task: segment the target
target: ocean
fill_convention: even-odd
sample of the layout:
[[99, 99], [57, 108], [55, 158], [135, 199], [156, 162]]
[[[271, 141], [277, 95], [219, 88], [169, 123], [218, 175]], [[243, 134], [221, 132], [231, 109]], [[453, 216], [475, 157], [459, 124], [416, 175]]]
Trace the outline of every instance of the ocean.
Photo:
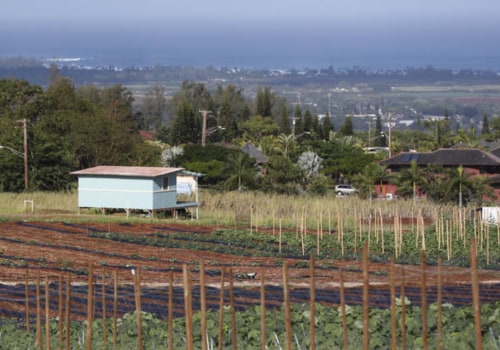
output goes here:
[[370, 30], [369, 26], [355, 26], [348, 28], [339, 25], [287, 24], [240, 26], [228, 23], [220, 24], [194, 25], [190, 23], [131, 25], [130, 26], [94, 25], [90, 23], [86, 26], [45, 26], [41, 28], [34, 26], [2, 29], [0, 23], [0, 56], [19, 56], [43, 59], [64, 59], [69, 63], [91, 66], [142, 67], [157, 65], [172, 66], [195, 66], [235, 67], [254, 69], [316, 69], [332, 67], [336, 69], [347, 69], [355, 67], [374, 70], [387, 70], [429, 66], [446, 69], [471, 69], [500, 71], [500, 47], [496, 44], [500, 35], [499, 29], [477, 33], [458, 29], [435, 32], [430, 28], [381, 28]]

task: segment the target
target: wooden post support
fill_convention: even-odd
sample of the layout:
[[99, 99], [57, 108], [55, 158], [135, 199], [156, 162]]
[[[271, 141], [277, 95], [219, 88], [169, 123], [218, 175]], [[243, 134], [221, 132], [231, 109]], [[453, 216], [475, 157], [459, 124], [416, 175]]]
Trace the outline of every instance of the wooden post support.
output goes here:
[[[316, 300], [315, 293], [315, 259], [313, 254], [311, 254], [310, 259], [310, 350], [316, 350], [315, 326], [315, 298]], [[319, 232], [318, 235], [319, 238]]]
[[50, 350], [50, 319], [50, 304], [49, 283], [49, 277], [45, 275], [45, 332], [46, 350]]
[[41, 321], [41, 306], [40, 299], [41, 301], [40, 294], [40, 275], [39, 271], [37, 271], [36, 278], [36, 341], [38, 349], [42, 349], [43, 345], [42, 344]]
[[173, 315], [174, 317], [173, 310], [173, 300], [174, 284], [173, 271], [169, 271], [169, 279], [168, 300], [168, 350], [174, 350], [173, 347]]
[[426, 350], [428, 347], [428, 341], [427, 336], [428, 332], [427, 321], [427, 294], [426, 287], [427, 289], [426, 282], [426, 266], [425, 251], [421, 249], [421, 304], [422, 326], [422, 331], [423, 349]]
[[26, 327], [26, 331], [28, 335], [30, 332], [30, 314], [29, 295], [29, 273], [28, 269], [26, 269], [25, 274], [25, 309]]
[[261, 318], [261, 346], [262, 350], [267, 350], [266, 328], [266, 306], [265, 285], [265, 269], [261, 269], [261, 279], [260, 290]]
[[205, 265], [204, 260], [200, 260], [200, 268], [199, 272], [200, 278], [200, 291], [201, 323], [201, 334], [202, 350], [207, 350], [208, 346], [207, 328], [206, 313], [206, 302], [205, 279]]
[[93, 313], [93, 277], [94, 269], [92, 263], [88, 269], [88, 284], [87, 307], [87, 321], [86, 344], [86, 350], [92, 350], [92, 335]]
[[368, 246], [366, 241], [363, 245], [363, 340], [364, 350], [370, 350], [369, 328], [369, 287], [368, 254]]
[[482, 340], [481, 321], [480, 308], [479, 287], [479, 283], [477, 267], [477, 263], [476, 240], [473, 238], [471, 241], [470, 264], [471, 268], [471, 279], [472, 285], [473, 303], [475, 323], [476, 345], [476, 350], [482, 350]]
[[292, 350], [292, 336], [291, 319], [291, 315], [289, 295], [289, 287], [288, 280], [289, 282], [288, 267], [288, 263], [284, 260], [283, 269], [283, 288], [284, 298], [285, 320], [286, 344], [286, 350]]

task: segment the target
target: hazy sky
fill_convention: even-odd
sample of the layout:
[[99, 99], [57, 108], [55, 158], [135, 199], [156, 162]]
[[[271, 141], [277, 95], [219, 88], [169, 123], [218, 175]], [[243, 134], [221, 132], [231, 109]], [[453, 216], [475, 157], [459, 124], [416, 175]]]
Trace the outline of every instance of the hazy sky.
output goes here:
[[[457, 59], [457, 64], [473, 67], [500, 66], [500, 24], [500, 0], [301, 0], [174, 0], [4, 0], [0, 8], [0, 55], [31, 55], [47, 57], [61, 55], [131, 55], [160, 63], [189, 62], [194, 57], [206, 64], [241, 63], [251, 56], [258, 64], [267, 65], [271, 60], [300, 65], [337, 63], [343, 57], [343, 64], [361, 64], [378, 59], [388, 65], [397, 60], [399, 65], [448, 64], [449, 57]], [[127, 52], [117, 53], [124, 48], [129, 48]], [[169, 61], [167, 55], [178, 57]]]
[[185, 20], [206, 18], [210, 20], [261, 20], [265, 19], [278, 20], [330, 21], [347, 19], [352, 20], [395, 19], [400, 18], [408, 20], [421, 19], [467, 21], [473, 19], [477, 21], [498, 19], [500, 12], [500, 1], [496, 0], [369, 0], [345, 0], [341, 1], [329, 0], [214, 0], [210, 1], [202, 0], [181, 1], [177, 0], [11, 0], [4, 0], [1, 6], [0, 18], [4, 20], [22, 21], [27, 20], [37, 21], [44, 20], [65, 21], [86, 20], [92, 21], [109, 20], [163, 20], [172, 19]]

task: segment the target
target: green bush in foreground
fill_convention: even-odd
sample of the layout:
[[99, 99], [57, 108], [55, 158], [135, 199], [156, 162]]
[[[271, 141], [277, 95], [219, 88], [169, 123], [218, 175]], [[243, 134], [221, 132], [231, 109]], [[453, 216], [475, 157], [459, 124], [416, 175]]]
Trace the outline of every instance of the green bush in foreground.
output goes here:
[[[474, 325], [474, 316], [472, 307], [455, 307], [449, 304], [443, 304], [443, 339], [444, 349], [474, 349], [476, 344]], [[316, 342], [316, 349], [342, 349], [343, 345], [341, 311], [336, 307], [327, 307], [317, 304], [315, 308]], [[260, 306], [256, 306], [248, 310], [236, 313], [237, 349], [257, 349], [261, 347]], [[483, 349], [500, 349], [500, 302], [481, 305], [481, 314]], [[0, 349], [36, 349], [36, 336], [34, 328], [27, 336], [25, 329], [14, 321], [7, 321], [2, 324], [0, 331]], [[391, 315], [389, 309], [371, 309], [370, 314], [370, 348], [391, 348]], [[161, 320], [148, 313], [143, 313], [143, 344], [145, 349], [168, 349], [168, 326], [166, 320]], [[307, 304], [296, 304], [291, 307], [293, 349], [308, 349], [311, 341], [309, 329], [311, 314]], [[276, 309], [266, 311], [266, 337], [268, 349], [281, 349], [286, 347], [284, 314], [283, 310]], [[411, 305], [406, 301], [406, 348], [422, 349], [421, 308]], [[117, 349], [137, 348], [138, 337], [136, 314], [127, 314], [117, 320]], [[349, 349], [359, 349], [363, 347], [363, 323], [361, 306], [346, 306]], [[113, 340], [113, 331], [112, 320], [106, 320], [107, 342], [104, 339], [102, 320], [98, 320], [93, 323], [92, 349], [101, 349], [112, 348]], [[207, 316], [207, 332], [206, 339], [210, 349], [218, 347], [219, 317], [218, 311], [208, 311]], [[86, 322], [71, 322], [71, 349], [86, 349]], [[428, 309], [428, 348], [437, 348], [437, 304], [432, 304]], [[185, 326], [185, 318], [178, 318], [173, 321], [173, 349], [186, 349]], [[228, 307], [224, 312], [223, 339], [223, 349], [231, 349], [231, 316]], [[193, 336], [195, 349], [201, 348], [201, 313], [193, 314]], [[51, 331], [51, 348], [59, 348], [57, 319], [50, 323]], [[398, 346], [401, 346], [401, 309], [398, 305], [397, 311], [398, 317], [397, 332]], [[41, 332], [45, 338], [45, 330]]]

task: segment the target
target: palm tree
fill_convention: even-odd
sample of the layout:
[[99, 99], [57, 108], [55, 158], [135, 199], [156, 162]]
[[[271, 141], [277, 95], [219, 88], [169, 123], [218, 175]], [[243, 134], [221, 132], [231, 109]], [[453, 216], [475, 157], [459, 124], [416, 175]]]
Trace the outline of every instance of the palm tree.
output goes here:
[[395, 181], [398, 186], [398, 193], [402, 196], [407, 197], [411, 194], [415, 202], [416, 200], [417, 190], [417, 186], [422, 186], [424, 183], [424, 178], [422, 175], [422, 171], [414, 160], [410, 162], [410, 167], [401, 171]]
[[253, 186], [255, 183], [255, 176], [256, 172], [250, 159], [246, 154], [242, 152], [233, 153], [228, 156], [228, 161], [226, 164], [226, 171], [230, 174], [229, 178], [225, 181], [225, 185], [226, 189], [232, 189], [236, 188], [241, 192], [243, 184], [250, 186]]

